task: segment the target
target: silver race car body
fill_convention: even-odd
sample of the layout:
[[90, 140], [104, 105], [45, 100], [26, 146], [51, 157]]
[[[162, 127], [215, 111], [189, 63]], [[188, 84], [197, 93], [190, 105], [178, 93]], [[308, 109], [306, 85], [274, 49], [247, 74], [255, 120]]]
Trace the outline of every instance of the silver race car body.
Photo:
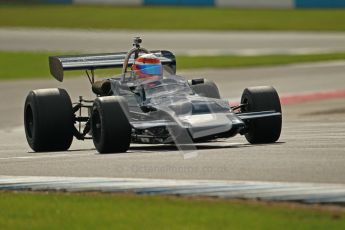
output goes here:
[[[281, 130], [281, 108], [278, 94], [274, 88], [269, 86], [264, 86], [245, 88], [239, 105], [231, 107], [228, 101], [220, 97], [216, 84], [203, 78], [190, 80], [186, 80], [180, 76], [176, 75], [176, 58], [172, 52], [163, 50], [148, 51], [140, 46], [141, 38], [134, 38], [134, 48], [127, 52], [71, 56], [49, 56], [50, 73], [59, 81], [63, 81], [64, 71], [73, 70], [85, 70], [97, 98], [90, 100], [85, 100], [81, 96], [78, 102], [73, 105], [67, 92], [62, 89], [44, 89], [34, 90], [29, 93], [25, 106], [25, 130], [29, 145], [36, 151], [44, 151], [65, 150], [69, 148], [74, 137], [80, 140], [93, 139], [96, 148], [100, 153], [113, 152], [124, 152], [128, 150], [130, 143], [148, 143], [152, 144], [161, 143], [189, 144], [200, 141], [207, 141], [219, 138], [227, 138], [239, 134], [245, 135], [247, 140], [251, 143], [272, 143], [278, 140]], [[151, 53], [158, 57], [163, 66], [163, 75], [158, 77], [143, 79], [136, 78], [130, 68], [139, 55]], [[95, 81], [94, 71], [98, 69], [122, 67], [122, 75], [102, 80]], [[43, 113], [45, 121], [51, 126], [40, 126]], [[88, 116], [82, 116], [81, 109], [88, 108]], [[65, 115], [63, 119], [56, 115], [51, 115], [55, 112]], [[51, 129], [55, 130], [54, 135], [45, 135]]]

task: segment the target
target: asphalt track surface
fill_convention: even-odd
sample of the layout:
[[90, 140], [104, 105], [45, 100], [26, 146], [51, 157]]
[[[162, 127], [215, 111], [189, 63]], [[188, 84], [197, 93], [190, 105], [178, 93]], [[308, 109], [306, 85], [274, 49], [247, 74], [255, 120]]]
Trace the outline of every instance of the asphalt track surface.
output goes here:
[[[251, 145], [247, 143], [244, 137], [240, 136], [230, 139], [209, 143], [197, 144], [198, 152], [196, 158], [184, 159], [183, 155], [172, 146], [142, 145], [132, 145], [128, 153], [102, 155], [97, 153], [93, 146], [92, 141], [74, 141], [70, 151], [54, 153], [33, 153], [28, 146], [25, 139], [23, 127], [23, 106], [26, 95], [30, 89], [58, 87], [66, 88], [70, 92], [72, 99], [76, 100], [79, 95], [92, 96], [87, 80], [81, 77], [66, 79], [65, 83], [59, 83], [52, 78], [46, 80], [14, 81], [0, 82], [0, 175], [23, 176], [56, 176], [142, 178], [224, 180], [337, 183], [345, 183], [345, 99], [342, 97], [325, 100], [319, 100], [283, 106], [284, 121], [282, 135], [278, 143], [263, 145]], [[259, 85], [273, 85], [282, 96], [287, 95], [324, 91], [345, 90], [345, 62], [329, 62], [327, 63], [226, 70], [204, 70], [179, 72], [188, 78], [197, 77], [207, 77], [217, 82], [223, 97], [237, 101], [245, 87]]]
[[149, 49], [167, 49], [172, 51], [177, 54], [194, 55], [219, 55], [223, 54], [246, 55], [285, 54], [304, 54], [345, 51], [345, 33], [291, 32], [260, 32], [258, 31], [236, 32], [195, 31], [197, 32], [179, 31], [131, 31], [95, 30], [39, 29], [17, 28], [0, 28], [0, 50], [35, 51], [94, 52], [107, 52], [124, 51], [132, 45], [132, 38], [135, 36], [140, 36], [144, 39], [143, 46]]

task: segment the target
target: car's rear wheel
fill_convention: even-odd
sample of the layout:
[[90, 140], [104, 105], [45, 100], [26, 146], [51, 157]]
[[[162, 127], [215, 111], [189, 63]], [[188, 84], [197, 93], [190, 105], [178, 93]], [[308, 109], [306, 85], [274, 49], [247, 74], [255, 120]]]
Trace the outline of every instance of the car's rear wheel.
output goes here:
[[73, 126], [74, 124], [71, 100], [67, 92], [63, 89], [54, 88], [52, 89], [41, 89], [30, 91], [26, 99], [24, 109], [24, 124], [27, 142], [32, 149], [37, 152], [48, 151], [64, 151], [69, 149], [73, 139]]
[[127, 117], [127, 113], [128, 109], [126, 100], [122, 97], [118, 96], [108, 96], [104, 97], [98, 97], [95, 101], [93, 107], [91, 118], [91, 124], [93, 140], [94, 144], [96, 148], [99, 153], [117, 153], [126, 152], [129, 148], [131, 140], [131, 127], [129, 121]]
[[201, 96], [206, 97], [220, 99], [220, 94], [217, 86], [213, 81], [205, 80], [204, 81], [204, 82], [197, 84], [192, 84], [191, 87], [194, 91], [196, 93]]
[[[272, 111], [281, 112], [281, 106], [279, 97], [277, 91], [273, 87], [267, 86], [260, 86], [258, 87], [252, 87], [244, 89], [241, 100], [241, 104], [245, 105], [240, 112], [249, 112]], [[282, 123], [282, 117], [281, 115], [275, 116], [251, 120], [247, 122], [248, 127], [248, 131], [245, 135], [246, 139], [252, 144], [263, 143], [271, 143], [276, 142], [279, 138], [281, 133]]]

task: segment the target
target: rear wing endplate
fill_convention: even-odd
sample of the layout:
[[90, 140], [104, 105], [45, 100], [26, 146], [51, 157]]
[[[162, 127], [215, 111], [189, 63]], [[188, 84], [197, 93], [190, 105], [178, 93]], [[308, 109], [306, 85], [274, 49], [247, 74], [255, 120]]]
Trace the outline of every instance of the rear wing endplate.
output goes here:
[[[118, 53], [94, 54], [87, 55], [67, 56], [49, 56], [49, 62], [50, 72], [54, 78], [61, 82], [63, 81], [64, 75], [64, 71], [77, 70], [92, 70], [110, 68], [122, 68], [127, 52], [120, 52]], [[164, 66], [169, 68], [173, 73], [176, 73], [176, 60], [175, 56], [172, 52], [164, 50], [159, 51], [149, 51], [156, 55], [161, 61]], [[134, 55], [132, 55], [128, 62], [129, 67], [133, 64], [134, 60]]]

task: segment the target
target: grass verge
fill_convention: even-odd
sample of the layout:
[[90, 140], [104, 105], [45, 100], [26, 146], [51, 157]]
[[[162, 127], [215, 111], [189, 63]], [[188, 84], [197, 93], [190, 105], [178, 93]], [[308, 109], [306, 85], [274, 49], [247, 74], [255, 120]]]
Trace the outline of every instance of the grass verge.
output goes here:
[[248, 56], [191, 56], [185, 56], [177, 57], [178, 69], [184, 69], [207, 68], [232, 68], [239, 67], [262, 66], [267, 66], [288, 64], [299, 63], [314, 62], [336, 60], [345, 60], [345, 53], [329, 53], [327, 54], [317, 54], [295, 55], [270, 55]]
[[125, 195], [99, 194], [37, 193], [18, 193], [0, 192], [0, 225], [2, 229], [132, 229], [137, 229], [140, 225], [140, 229], [271, 229], [345, 229], [345, 212], [340, 210], [324, 210], [285, 204], [275, 205], [271, 204], [210, 199], [193, 199], [170, 197], [156, 197]]
[[[331, 54], [296, 55], [275, 55], [253, 56], [177, 56], [177, 69], [180, 70], [185, 69], [208, 68], [230, 68], [256, 66], [265, 66], [286, 64], [312, 62], [335, 60], [345, 60], [345, 53], [329, 53]], [[1, 66], [0, 71], [0, 80], [31, 79], [31, 78], [48, 77], [49, 75], [48, 56], [52, 55], [56, 55], [56, 53], [44, 53], [22, 52], [0, 52], [0, 62]], [[111, 69], [109, 70], [100, 70], [96, 71], [96, 75], [103, 77], [111, 76], [120, 72], [116, 70]], [[72, 71], [66, 76], [83, 75], [83, 71]]]
[[244, 9], [196, 7], [132, 7], [98, 6], [36, 5], [2, 5], [0, 8], [0, 26], [13, 27], [39, 27], [62, 28], [75, 28], [122, 29], [145, 30], [170, 30], [174, 29], [179, 30], [283, 30], [306, 31], [345, 31], [345, 9], [339, 9]]

